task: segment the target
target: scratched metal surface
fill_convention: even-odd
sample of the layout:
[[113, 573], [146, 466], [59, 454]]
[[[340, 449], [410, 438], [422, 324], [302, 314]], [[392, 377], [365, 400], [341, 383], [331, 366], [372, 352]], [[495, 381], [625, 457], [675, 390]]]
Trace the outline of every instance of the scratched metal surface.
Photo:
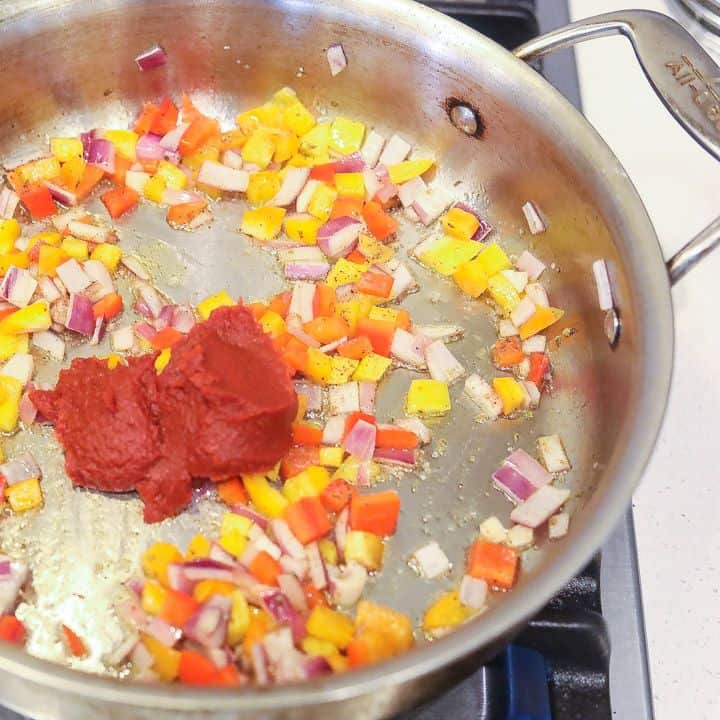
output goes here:
[[[648, 451], [661, 410], [669, 366], [663, 359], [659, 366], [660, 395], [652, 400], [644, 385], [649, 343], [659, 359], [669, 349], [667, 283], [656, 282], [664, 271], [652, 232], [630, 183], [603, 144], [531, 73], [508, 63], [503, 50], [446, 21], [413, 7], [413, 19], [402, 14], [406, 4], [354, 3], [277, 0], [270, 2], [98, 2], [64, 2], [28, 15], [0, 40], [0, 76], [14, 78], [0, 107], [0, 156], [10, 165], [45, 148], [48, 136], [74, 134], [89, 127], [127, 127], [145, 99], [187, 90], [200, 107], [231, 125], [236, 111], [258, 104], [284, 84], [294, 87], [303, 101], [321, 115], [347, 114], [385, 133], [398, 131], [437, 158], [440, 170], [434, 182], [479, 205], [496, 229], [494, 237], [514, 255], [527, 246], [552, 267], [543, 278], [552, 302], [568, 312], [551, 336], [572, 327], [576, 334], [551, 343], [556, 385], [534, 416], [481, 424], [457, 383], [451, 389], [453, 412], [433, 422], [434, 440], [421, 469], [386, 480], [385, 487], [397, 487], [403, 500], [399, 532], [387, 544], [385, 570], [373, 581], [369, 595], [415, 617], [462, 574], [464, 552], [483, 518], [494, 513], [507, 522], [510, 504], [490, 486], [490, 474], [513, 446], [532, 451], [538, 435], [560, 432], [574, 468], [561, 482], [573, 491], [570, 507], [576, 511], [567, 540], [548, 544], [540, 534], [536, 549], [525, 554], [521, 579], [511, 596], [497, 598], [488, 612], [453, 637], [436, 643], [431, 655], [416, 651], [392, 664], [399, 688], [375, 693], [373, 706], [352, 708], [353, 717], [378, 717], [420, 698], [441, 680], [424, 684], [419, 677], [506, 635], [584, 563], [620, 515]], [[1, 518], [0, 547], [31, 562], [34, 592], [26, 594], [19, 612], [30, 628], [30, 653], [96, 673], [108, 672], [101, 659], [123, 632], [113, 607], [122, 583], [136, 571], [140, 551], [156, 538], [184, 544], [195, 532], [215, 532], [220, 508], [211, 496], [199, 496], [183, 515], [156, 525], [143, 525], [138, 498], [73, 489], [62, 470], [62, 455], [49, 429], [37, 428], [3, 441], [8, 457], [28, 446], [42, 465], [45, 508], [29, 515]], [[237, 231], [244, 204], [235, 200], [214, 207], [215, 223], [191, 234], [169, 229], [157, 208], [145, 206], [117, 224], [121, 246], [146, 258], [160, 288], [175, 300], [196, 301], [220, 288], [247, 299], [263, 298], [282, 287], [275, 258], [247, 242]], [[82, 708], [74, 715], [56, 708], [51, 717], [151, 717], [142, 710], [128, 714], [103, 702], [188, 709], [232, 708], [249, 718], [260, 705], [273, 713], [298, 702], [297, 717], [310, 717], [313, 701], [347, 702], [385, 680], [383, 668], [322, 681], [319, 686], [249, 696], [249, 701], [182, 690], [164, 693], [136, 687], [125, 695], [89, 676], [80, 688], [71, 676], [53, 674], [46, 665], [24, 664], [0, 648], [0, 663], [12, 668], [2, 687], [15, 703], [28, 709], [38, 703], [21, 689], [27, 680], [45, 698], [51, 687], [69, 689]], [[452, 348], [468, 370], [492, 376], [486, 349], [495, 336], [492, 311], [411, 261], [422, 290], [403, 302], [417, 322], [455, 322], [466, 327], [465, 337]], [[622, 341], [615, 352], [604, 341], [590, 265], [597, 256], [608, 260], [623, 321]], [[410, 553], [431, 537], [438, 540], [454, 564], [452, 576], [432, 583], [421, 579], [405, 564]], [[446, 101], [460, 96], [478, 107], [484, 129], [480, 138], [467, 138], [447, 122]], [[411, 374], [400, 369], [379, 390], [379, 418], [398, 416]], [[59, 623], [66, 622], [91, 642], [87, 660], [67, 660], [58, 639]], [[131, 61], [135, 54], [158, 41], [166, 47], [171, 61], [161, 70], [140, 75]], [[549, 220], [548, 232], [531, 239], [519, 208], [531, 198]], [[350, 60], [349, 68], [331, 81], [323, 48], [341, 40]], [[401, 244], [410, 248], [429, 231], [403, 226]], [[637, 319], [652, 299], [657, 313], [640, 324]], [[636, 406], [646, 408], [647, 429], [637, 420]], [[183, 23], [169, 26], [166, 18], [183, 15]], [[24, 52], [31, 37], [33, 55]]]

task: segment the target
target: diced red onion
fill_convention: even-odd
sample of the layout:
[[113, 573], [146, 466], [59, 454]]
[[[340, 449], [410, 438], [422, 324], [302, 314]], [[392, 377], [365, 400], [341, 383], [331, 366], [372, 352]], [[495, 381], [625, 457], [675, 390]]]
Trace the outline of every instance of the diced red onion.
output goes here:
[[530, 319], [536, 313], [536, 306], [534, 302], [525, 296], [510, 314], [510, 318], [513, 324], [518, 328]]
[[331, 74], [334, 77], [344, 70], [347, 66], [347, 59], [343, 48], [341, 44], [337, 43], [332, 45], [327, 49], [326, 54]]
[[356, 422], [350, 431], [345, 437], [342, 443], [342, 447], [350, 454], [362, 461], [372, 459], [375, 448], [376, 426], [362, 419]]
[[336, 288], [336, 298], [338, 302], [345, 302], [351, 299], [353, 294], [354, 288], [355, 287], [354, 283], [347, 283]]
[[291, 300], [288, 312], [288, 315], [296, 315], [302, 323], [310, 322], [314, 317], [314, 313], [313, 304], [315, 292], [315, 287], [313, 283], [300, 281], [295, 283], [292, 290]]
[[296, 209], [297, 213], [306, 213], [310, 201], [316, 189], [322, 184], [321, 181], [314, 179], [309, 179], [296, 198]]
[[165, 329], [170, 326], [172, 320], [173, 314], [173, 305], [165, 305], [161, 310], [159, 315], [154, 324], [156, 329], [159, 331]]
[[291, 166], [286, 169], [286, 173], [279, 190], [275, 196], [271, 201], [272, 205], [283, 207], [287, 207], [293, 203], [307, 183], [310, 172], [310, 168], [304, 167], [293, 167]]
[[152, 655], [145, 645], [140, 642], [136, 642], [130, 654], [130, 659], [132, 663], [134, 671], [137, 675], [144, 677], [148, 674], [149, 675], [154, 663], [154, 659]]
[[232, 604], [230, 598], [224, 595], [213, 595], [195, 611], [183, 626], [183, 631], [187, 637], [198, 642], [205, 647], [218, 648], [222, 646], [225, 640]]
[[256, 683], [261, 686], [269, 684], [270, 679], [267, 666], [267, 659], [264, 647], [260, 641], [251, 645], [251, 657]]
[[3, 187], [0, 191], [0, 217], [7, 219], [11, 219], [13, 217], [20, 200], [19, 197], [15, 191], [8, 187]]
[[108, 665], [113, 666], [123, 663], [126, 659], [134, 650], [139, 641], [136, 635], [130, 635], [122, 640], [113, 650], [104, 657], [104, 660]]
[[149, 341], [149, 342], [153, 340], [157, 333], [157, 330], [153, 326], [146, 322], [138, 322], [133, 325], [133, 330], [136, 335], [145, 340]]
[[425, 336], [433, 340], [442, 340], [446, 343], [461, 339], [464, 335], [464, 328], [458, 325], [440, 324], [432, 325], [418, 325], [414, 326], [414, 332]]
[[522, 293], [527, 285], [528, 281], [528, 276], [526, 272], [506, 269], [501, 271], [501, 274], [511, 283], [518, 293]]
[[376, 175], [380, 184], [380, 188], [375, 193], [374, 198], [379, 202], [384, 204], [388, 202], [398, 194], [398, 188], [390, 179], [386, 166], [381, 163], [376, 166], [375, 171]]
[[[278, 561], [283, 553], [280, 547], [270, 540], [270, 539], [261, 528], [255, 525], [251, 529], [252, 544], [256, 547], [258, 552], [264, 551], [274, 559]], [[254, 537], [252, 537], [253, 531], [255, 532]], [[247, 566], [247, 563], [241, 563], [244, 564]]]
[[356, 173], [361, 172], [366, 169], [366, 163], [364, 158], [360, 152], [356, 152], [339, 158], [334, 162], [334, 167], [335, 173]]
[[377, 163], [385, 143], [384, 137], [373, 129], [367, 135], [361, 148], [360, 152], [369, 168], [373, 168]]
[[167, 61], [167, 54], [163, 48], [159, 45], [156, 45], [135, 57], [135, 61], [141, 71], [147, 71], [165, 65]]
[[367, 414], [374, 414], [375, 410], [375, 402], [377, 386], [377, 383], [369, 381], [359, 381], [358, 385], [359, 397], [359, 403], [360, 411]]
[[173, 313], [170, 325], [181, 333], [189, 333], [196, 323], [194, 314], [192, 308], [188, 305], [175, 305], [173, 308]]
[[7, 485], [11, 486], [23, 481], [41, 477], [41, 471], [34, 458], [31, 453], [25, 453], [10, 460], [0, 465], [0, 473], [5, 479]]
[[308, 568], [307, 560], [305, 556], [301, 558], [295, 558], [288, 555], [282, 555], [279, 562], [282, 568], [286, 573], [290, 573], [294, 575], [301, 581], [306, 577]]
[[330, 343], [323, 345], [318, 349], [325, 354], [328, 354], [333, 352], [339, 347], [349, 339], [345, 336], [334, 341]]
[[74, 258], [70, 259], [59, 265], [56, 270], [58, 276], [70, 293], [80, 293], [93, 282], [92, 278], [88, 275]]
[[30, 383], [21, 398], [18, 407], [20, 420], [26, 425], [31, 425], [37, 417], [38, 411], [31, 399], [29, 395], [29, 388], [33, 385]]
[[87, 163], [101, 168], [106, 172], [110, 174], [115, 173], [115, 147], [112, 142], [103, 138], [97, 138], [90, 141], [88, 150]]
[[391, 355], [397, 360], [404, 365], [414, 369], [424, 369], [426, 366], [425, 355], [419, 344], [417, 337], [401, 328], [397, 328], [394, 333], [391, 345]]
[[365, 199], [370, 200], [374, 198], [377, 193], [383, 186], [377, 176], [376, 172], [368, 167], [362, 171], [364, 180], [365, 190]]
[[241, 154], [232, 149], [228, 149], [223, 152], [221, 159], [222, 164], [237, 170], [242, 169], [243, 165], [243, 160]]
[[611, 310], [614, 306], [612, 291], [606, 262], [602, 258], [593, 262], [592, 267], [596, 285], [599, 306], [602, 311]]
[[221, 190], [233, 192], [243, 192], [247, 190], [249, 182], [250, 174], [245, 170], [234, 169], [214, 161], [205, 160], [200, 169], [197, 180], [201, 183]]
[[34, 368], [34, 360], [32, 355], [28, 353], [16, 353], [6, 362], [0, 371], [1, 375], [11, 377], [17, 380], [24, 386], [28, 383], [32, 375]]
[[521, 380], [520, 383], [526, 395], [528, 408], [536, 408], [539, 404], [541, 396], [540, 392], [537, 386], [534, 382], [526, 380]]
[[396, 424], [400, 427], [414, 433], [419, 438], [420, 444], [425, 445], [430, 444], [432, 437], [430, 429], [418, 418], [413, 417], [396, 420]]
[[71, 220], [68, 224], [67, 228], [74, 237], [96, 243], [103, 243], [107, 241], [111, 232], [107, 228], [94, 225], [79, 221]]
[[358, 238], [363, 226], [361, 222], [352, 217], [344, 216], [329, 220], [326, 224], [319, 228], [317, 235], [317, 244], [327, 257], [334, 260], [350, 253], [357, 243]]
[[296, 611], [303, 613], [307, 612], [308, 608], [305, 592], [296, 575], [292, 573], [284, 573], [279, 575], [277, 579], [281, 592], [285, 595]]
[[548, 521], [548, 537], [551, 539], [557, 539], [566, 535], [568, 531], [570, 518], [568, 512], [561, 512], [550, 517]]
[[359, 390], [358, 383], [353, 381], [339, 385], [330, 386], [328, 390], [328, 398], [329, 410], [331, 414], [336, 415], [355, 412], [359, 412]]
[[344, 433], [346, 418], [344, 415], [334, 415], [327, 419], [323, 430], [322, 443], [325, 445], [339, 445], [342, 440]]
[[484, 608], [487, 602], [488, 588], [486, 581], [482, 579], [473, 577], [469, 575], [465, 575], [460, 583], [459, 592], [459, 599], [462, 605], [478, 610]]
[[501, 338], [513, 337], [519, 335], [519, 330], [511, 320], [504, 318], [498, 319], [498, 333]]
[[162, 191], [161, 200], [162, 204], [170, 206], [194, 202], [198, 202], [202, 200], [203, 196], [197, 192], [172, 188], [167, 188]]
[[19, 592], [26, 581], [28, 576], [28, 566], [24, 563], [20, 561], [11, 559], [3, 556], [1, 560], [10, 562], [9, 572], [7, 572], [0, 577], [0, 615], [8, 614], [13, 611], [17, 603]]
[[381, 464], [395, 465], [405, 467], [414, 467], [417, 461], [417, 449], [376, 448], [374, 452], [373, 459], [377, 462]]
[[406, 159], [412, 149], [411, 145], [396, 134], [393, 134], [387, 142], [378, 160], [378, 163], [386, 166], [398, 164]]
[[531, 253], [527, 250], [524, 250], [518, 258], [516, 265], [519, 270], [524, 271], [528, 274], [528, 278], [532, 281], [537, 280], [546, 268], [546, 265]]
[[270, 521], [270, 528], [277, 543], [285, 554], [295, 559], [301, 559], [305, 558], [305, 550], [303, 546], [295, 536], [286, 522], [281, 519], [277, 518]]
[[566, 489], [559, 489], [551, 485], [546, 485], [535, 491], [526, 501], [512, 509], [510, 517], [513, 522], [535, 529], [543, 523], [563, 505], [570, 495], [570, 491]]
[[153, 317], [158, 318], [165, 304], [155, 289], [146, 283], [137, 283], [135, 289], [138, 296], [151, 312]]
[[502, 411], [502, 401], [492, 387], [482, 378], [476, 374], [471, 374], [466, 380], [464, 388], [464, 392], [474, 403], [478, 405], [483, 412], [490, 420], [494, 420], [498, 418]]
[[307, 633], [304, 619], [293, 605], [283, 593], [279, 591], [273, 591], [262, 596], [263, 603], [270, 614], [279, 624], [290, 628], [294, 642], [299, 643], [306, 637]]
[[530, 337], [523, 341], [522, 346], [522, 352], [528, 355], [534, 352], [545, 352], [547, 339], [544, 335], [539, 335], [539, 334]]
[[422, 576], [428, 579], [434, 579], [445, 574], [450, 570], [451, 566], [449, 559], [436, 541], [432, 541], [413, 552], [413, 558]]
[[139, 161], [158, 161], [164, 159], [165, 149], [161, 143], [161, 136], [153, 134], [145, 134], [139, 138], [136, 144], [136, 154]]
[[76, 220], [86, 215], [85, 209], [81, 207], [74, 207], [65, 212], [54, 215], [51, 219], [51, 221], [54, 226], [59, 232], [63, 232], [68, 226], [71, 221]]
[[552, 473], [569, 470], [571, 466], [564, 449], [558, 434], [548, 436], [540, 437], [537, 441], [537, 447], [547, 470]]
[[126, 268], [140, 279], [146, 281], [150, 279], [150, 275], [145, 268], [140, 259], [132, 255], [122, 254], [121, 262]]
[[522, 210], [525, 216], [529, 229], [532, 234], [538, 234], [543, 232], [546, 230], [546, 226], [536, 206], [532, 202], [528, 201], [523, 205]]
[[114, 283], [107, 268], [102, 262], [95, 260], [88, 260], [83, 263], [83, 270], [92, 280], [101, 286], [105, 295], [115, 292]]
[[66, 207], [72, 207], [77, 205], [77, 198], [75, 193], [61, 186], [45, 180], [45, 185], [50, 192], [52, 197]]
[[302, 326], [301, 318], [294, 314], [289, 313], [286, 323], [286, 328], [287, 332], [295, 337], [309, 347], [318, 348], [320, 347], [320, 342], [305, 332]]
[[332, 668], [329, 662], [325, 657], [318, 655], [314, 656], [306, 656], [303, 662], [303, 670], [305, 678], [312, 679], [332, 672]]
[[399, 263], [397, 267], [390, 273], [393, 278], [393, 283], [390, 296], [392, 300], [396, 300], [404, 294], [414, 289], [418, 284], [408, 268], [404, 263]]
[[349, 507], [346, 506], [337, 517], [333, 532], [335, 538], [335, 542], [340, 556], [342, 558], [345, 549], [347, 537], [349, 521]]
[[420, 219], [418, 215], [412, 207], [407, 207], [403, 209], [403, 214], [406, 219], [411, 222], [415, 224], [419, 223]]
[[427, 226], [431, 224], [443, 213], [450, 203], [450, 199], [446, 192], [440, 188], [434, 188], [418, 193], [412, 205], [412, 209], [416, 212], [421, 222]]
[[552, 479], [551, 475], [537, 460], [521, 449], [517, 449], [510, 454], [503, 463], [511, 465], [527, 478], [528, 480], [536, 489], [549, 483]]
[[113, 350], [126, 351], [132, 349], [134, 342], [133, 328], [129, 325], [112, 330], [110, 337], [111, 346]]
[[92, 141], [103, 137], [103, 131], [97, 128], [95, 128], [80, 134], [80, 138], [83, 148], [83, 158], [88, 162], [90, 148]]
[[452, 206], [458, 208], [474, 216], [478, 220], [479, 224], [478, 228], [473, 235], [472, 239], [479, 242], [483, 241], [493, 230], [492, 226], [484, 219], [480, 213], [467, 203], [461, 202], [457, 202]]
[[436, 340], [429, 345], [425, 350], [425, 360], [430, 374], [433, 379], [445, 382], [450, 385], [465, 374], [464, 368], [441, 340]]
[[327, 577], [323, 560], [318, 546], [315, 541], [305, 546], [307, 561], [308, 559], [308, 568], [310, 580], [313, 586], [318, 590], [324, 589], [327, 585]]
[[182, 138], [190, 124], [188, 123], [180, 123], [179, 125], [169, 131], [159, 140], [159, 144], [165, 149], [171, 151], [176, 151]]
[[294, 385], [296, 393], [305, 397], [307, 402], [307, 412], [320, 412], [322, 409], [322, 390], [320, 386], [307, 381], [295, 381]]
[[305, 261], [303, 262], [289, 262], [284, 265], [284, 278], [292, 280], [307, 280], [316, 281], [323, 280], [327, 275], [330, 270], [330, 264], [326, 262], [317, 262]]
[[333, 602], [341, 607], [351, 607], [360, 599], [366, 585], [368, 574], [365, 567], [354, 561], [350, 561], [343, 567], [327, 567], [330, 581], [330, 589]]
[[188, 561], [182, 564], [183, 571], [186, 579], [191, 583], [196, 583], [205, 580], [215, 580], [229, 582], [233, 581], [235, 569], [232, 565], [232, 559], [228, 554], [229, 562], [214, 559], [210, 557], [197, 559]]
[[525, 476], [514, 467], [510, 465], [505, 464], [493, 473], [492, 477], [494, 486], [500, 490], [512, 501], [517, 503], [525, 500], [538, 490]]
[[90, 337], [93, 335], [95, 328], [95, 320], [92, 303], [88, 298], [81, 294], [75, 293], [71, 293], [66, 319], [64, 324], [68, 329]]
[[7, 270], [0, 286], [0, 296], [16, 307], [26, 307], [30, 301], [39, 283], [28, 270], [20, 268], [11, 265]]
[[370, 470], [370, 461], [365, 460], [359, 463], [357, 470], [356, 483], [357, 487], [369, 487], [371, 479]]
[[217, 543], [213, 542], [211, 545], [207, 559], [224, 565], [233, 566], [234, 562], [234, 558]]
[[549, 307], [549, 300], [548, 295], [544, 287], [538, 283], [530, 283], [526, 286], [525, 291], [526, 297], [530, 299], [536, 306]]
[[408, 208], [412, 206], [417, 196], [422, 193], [427, 191], [427, 185], [423, 179], [419, 176], [398, 186], [398, 195], [401, 203], [404, 208]]
[[269, 526], [269, 521], [265, 516], [249, 507], [245, 505], [238, 504], [233, 506], [233, 512], [238, 515], [240, 515], [249, 519], [265, 532]]
[[167, 565], [166, 572], [169, 586], [173, 589], [191, 595], [196, 584], [188, 578], [185, 569], [184, 564], [180, 563], [171, 563]]

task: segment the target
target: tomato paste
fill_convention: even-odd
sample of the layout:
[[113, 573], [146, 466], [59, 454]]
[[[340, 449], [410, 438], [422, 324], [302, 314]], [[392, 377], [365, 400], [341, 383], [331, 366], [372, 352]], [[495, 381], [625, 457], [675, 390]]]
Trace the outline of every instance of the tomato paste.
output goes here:
[[173, 346], [169, 363], [159, 375], [154, 368], [155, 354], [129, 358], [111, 370], [106, 361], [96, 358], [75, 359], [70, 368], [62, 371], [54, 390], [34, 390], [30, 397], [40, 412], [54, 424], [56, 434], [65, 449], [66, 469], [74, 485], [110, 492], [137, 491], [145, 504], [145, 521], [154, 523], [179, 512], [190, 502], [193, 478], [223, 479], [238, 474], [268, 470], [287, 454], [291, 441], [291, 424], [297, 411], [297, 399], [284, 364], [245, 306], [217, 308], [206, 322], [196, 325], [187, 336]]

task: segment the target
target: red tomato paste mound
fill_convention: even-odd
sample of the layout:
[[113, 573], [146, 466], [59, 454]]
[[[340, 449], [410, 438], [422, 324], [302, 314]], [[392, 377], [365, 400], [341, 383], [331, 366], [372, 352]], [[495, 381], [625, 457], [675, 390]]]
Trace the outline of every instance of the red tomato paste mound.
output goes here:
[[67, 472], [75, 485], [110, 492], [137, 490], [145, 504], [145, 521], [154, 523], [179, 512], [191, 501], [192, 478], [222, 479], [233, 475], [268, 470], [287, 454], [291, 441], [291, 424], [297, 412], [297, 400], [287, 369], [248, 310], [241, 306], [219, 308], [173, 347], [170, 361], [161, 374], [156, 374], [153, 355], [127, 358], [127, 364], [109, 370], [107, 362], [96, 358], [75, 359], [70, 368], [62, 371], [54, 391], [34, 390], [30, 397], [40, 411], [55, 425], [55, 433], [65, 449]]

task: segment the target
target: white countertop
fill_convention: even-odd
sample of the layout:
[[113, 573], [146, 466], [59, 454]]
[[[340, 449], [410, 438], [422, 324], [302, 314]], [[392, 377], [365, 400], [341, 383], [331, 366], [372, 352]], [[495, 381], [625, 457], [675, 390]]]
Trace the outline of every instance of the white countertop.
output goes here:
[[[720, 249], [689, 273], [673, 291], [676, 337], [674, 380], [666, 417], [656, 449], [634, 503], [653, 695], [657, 720], [716, 720], [720, 715], [720, 561], [720, 510], [716, 448], [720, 440], [720, 340], [714, 308], [720, 307]], [[666, 112], [644, 78], [627, 41], [620, 37], [594, 40], [576, 48], [584, 112], [617, 155], [645, 201], [667, 258], [694, 234], [720, 214], [720, 165], [693, 142]], [[572, 19], [634, 6], [671, 13], [665, 0], [570, 0]]]

